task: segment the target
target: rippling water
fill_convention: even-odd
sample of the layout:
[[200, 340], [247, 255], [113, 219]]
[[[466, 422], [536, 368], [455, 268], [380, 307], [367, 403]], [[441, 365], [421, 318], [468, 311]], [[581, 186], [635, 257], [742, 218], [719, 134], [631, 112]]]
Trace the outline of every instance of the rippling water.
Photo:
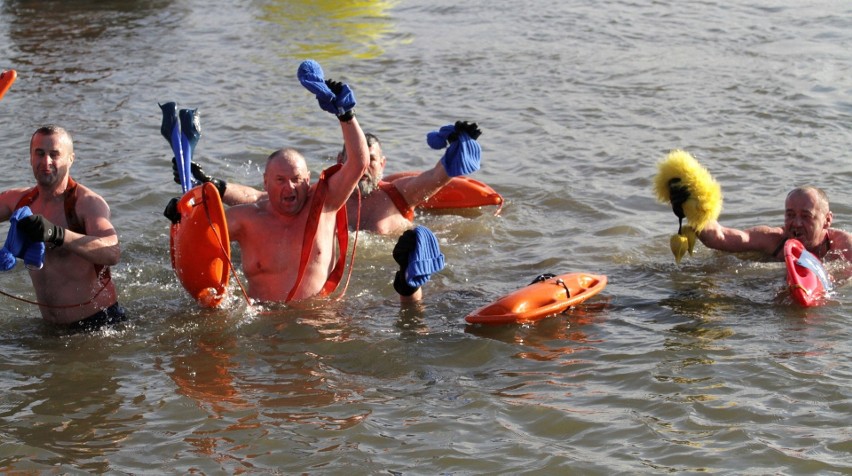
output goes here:
[[[851, 229], [849, 145], [852, 141], [852, 8], [845, 2], [769, 2], [494, 1], [490, 2], [394, 1], [0, 0], [0, 69], [16, 68], [20, 78], [0, 104], [0, 141], [7, 161], [0, 188], [33, 183], [27, 160], [29, 136], [37, 125], [56, 121], [72, 131], [76, 144], [75, 176], [109, 200], [124, 254], [113, 273], [133, 322], [96, 335], [67, 335], [43, 324], [32, 306], [3, 297], [0, 325], [0, 471], [148, 473], [605, 474], [625, 473], [848, 474], [851, 470], [849, 288], [840, 288], [827, 307], [795, 309], [784, 289], [782, 265], [700, 249], [676, 267], [667, 245], [677, 219], [650, 194], [655, 163], [673, 148], [686, 148], [708, 167], [724, 188], [723, 223], [736, 226], [782, 223], [783, 194], [795, 184], [814, 183], [827, 189], [838, 228]], [[391, 286], [393, 239], [360, 234], [354, 276], [343, 301], [290, 309], [248, 309], [235, 289], [225, 310], [201, 311], [177, 284], [169, 264], [163, 206], [180, 189], [171, 180], [168, 145], [159, 135], [161, 101], [201, 109], [203, 136], [195, 156], [211, 172], [233, 181], [260, 184], [259, 164], [271, 150], [286, 145], [303, 150], [315, 172], [330, 164], [340, 142], [338, 127], [295, 80], [296, 65], [308, 56], [319, 60], [329, 75], [354, 85], [362, 126], [383, 138], [391, 172], [431, 167], [439, 157], [424, 144], [425, 132], [464, 117], [482, 125], [483, 169], [473, 176], [490, 184], [507, 198], [505, 209], [417, 217], [438, 235], [449, 266], [430, 281], [422, 307], [401, 310]], [[567, 314], [532, 325], [483, 329], [464, 326], [463, 315], [544, 272], [581, 271], [607, 274], [610, 283], [601, 295]], [[2, 291], [31, 298], [29, 280], [21, 267], [0, 277]]]

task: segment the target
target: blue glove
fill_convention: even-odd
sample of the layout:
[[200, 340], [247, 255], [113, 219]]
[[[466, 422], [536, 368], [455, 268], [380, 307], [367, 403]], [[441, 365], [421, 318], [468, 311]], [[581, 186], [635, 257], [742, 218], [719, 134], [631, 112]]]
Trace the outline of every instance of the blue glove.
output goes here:
[[10, 218], [10, 226], [6, 241], [0, 252], [0, 270], [7, 271], [13, 269], [16, 263], [16, 258], [22, 258], [27, 266], [33, 269], [40, 269], [43, 265], [45, 249], [45, 244], [42, 242], [34, 242], [27, 239], [23, 232], [19, 232], [17, 224], [20, 219], [33, 215], [30, 209], [27, 205], [15, 211]]
[[316, 96], [321, 109], [336, 115], [343, 122], [349, 121], [354, 115], [354, 108], [356, 104], [355, 96], [348, 85], [332, 80], [326, 80], [321, 66], [315, 60], [306, 60], [301, 63], [297, 72], [297, 77], [303, 86]]
[[481, 148], [476, 140], [481, 134], [477, 124], [464, 121], [458, 121], [454, 124], [441, 127], [439, 131], [434, 131], [427, 134], [427, 144], [434, 149], [442, 149], [450, 145], [441, 160], [443, 166], [450, 177], [466, 175], [479, 170], [481, 161]]
[[44, 242], [30, 242], [25, 248], [22, 258], [27, 268], [32, 269], [41, 269], [44, 265], [44, 258], [46, 247]]
[[394, 287], [398, 293], [404, 296], [410, 296], [429, 280], [432, 274], [444, 269], [444, 256], [440, 251], [437, 239], [428, 228], [418, 225], [411, 230], [407, 230], [399, 239], [393, 251], [393, 257], [400, 266], [400, 270], [395, 274]]

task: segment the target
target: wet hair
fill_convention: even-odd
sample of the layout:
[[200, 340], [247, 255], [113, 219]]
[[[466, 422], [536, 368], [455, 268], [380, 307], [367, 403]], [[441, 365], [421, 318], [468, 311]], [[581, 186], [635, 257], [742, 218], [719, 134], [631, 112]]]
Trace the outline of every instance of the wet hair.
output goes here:
[[71, 152], [73, 152], [73, 141], [70, 134], [67, 130], [62, 127], [55, 124], [49, 124], [40, 127], [35, 131], [31, 137], [30, 145], [30, 149], [32, 149], [33, 142], [36, 135], [43, 135], [47, 136], [56, 135], [63, 135], [67, 138], [71, 148]]
[[788, 199], [794, 195], [801, 194], [805, 194], [811, 192], [815, 192], [817, 195], [819, 200], [824, 207], [821, 211], [825, 213], [829, 212], [829, 200], [827, 195], [825, 191], [818, 187], [810, 185], [796, 187], [787, 194], [786, 199]]

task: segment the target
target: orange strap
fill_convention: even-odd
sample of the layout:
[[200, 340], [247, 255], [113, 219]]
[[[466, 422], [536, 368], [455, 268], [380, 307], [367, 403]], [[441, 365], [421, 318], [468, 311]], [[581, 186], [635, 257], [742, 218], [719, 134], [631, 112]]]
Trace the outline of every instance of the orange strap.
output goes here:
[[402, 194], [392, 182], [379, 181], [378, 188], [387, 194], [400, 213], [409, 221], [413, 221], [414, 217], [414, 208], [410, 206]]
[[[66, 189], [64, 193], [64, 211], [69, 230], [82, 234], [86, 234], [85, 226], [80, 220], [76, 212], [77, 194], [77, 190], [78, 184], [69, 175]], [[25, 206], [29, 206], [37, 199], [39, 194], [37, 187], [33, 187], [24, 194], [15, 206], [15, 210]], [[105, 287], [111, 278], [111, 272], [109, 266], [94, 264], [93, 266], [101, 282]]]
[[[69, 175], [67, 186], [64, 195], [64, 210], [69, 230], [79, 233], [85, 234], [85, 228], [79, 219], [76, 213], [77, 189], [77, 184]], [[37, 199], [39, 194], [37, 187], [33, 187], [24, 194], [15, 206], [15, 210], [32, 204]]]
[[[309, 212], [305, 227], [298, 273], [293, 287], [287, 297], [286, 301], [291, 301], [299, 288], [312, 250], [317, 231], [319, 219], [322, 213], [328, 190], [328, 179], [340, 169], [341, 165], [337, 164], [328, 168], [321, 173], [313, 194]], [[345, 205], [336, 212], [336, 235], [340, 252], [337, 260], [326, 282], [320, 291], [319, 296], [327, 296], [336, 289], [343, 275], [345, 264], [345, 259], [348, 249], [348, 219]]]

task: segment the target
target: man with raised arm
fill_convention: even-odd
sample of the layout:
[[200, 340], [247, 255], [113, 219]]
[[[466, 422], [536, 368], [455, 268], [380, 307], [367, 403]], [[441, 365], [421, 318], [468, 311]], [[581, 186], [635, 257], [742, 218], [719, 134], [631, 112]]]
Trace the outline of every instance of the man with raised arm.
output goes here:
[[[354, 113], [355, 98], [348, 85], [324, 79], [320, 64], [310, 60], [300, 64], [298, 75], [300, 82], [316, 96], [321, 108], [337, 116], [346, 147], [352, 151], [352, 161], [325, 171], [313, 185], [304, 157], [295, 149], [281, 148], [268, 156], [263, 176], [265, 195], [257, 201], [233, 206], [225, 210], [230, 239], [239, 244], [242, 256], [242, 267], [248, 282], [248, 293], [251, 298], [264, 302], [284, 302], [301, 300], [330, 293], [338, 283], [334, 281], [338, 251], [335, 247], [335, 239], [339, 236], [338, 223], [345, 219], [344, 206], [367, 166], [369, 159], [366, 141]], [[174, 199], [166, 209], [165, 215], [175, 222], [177, 217]], [[346, 239], [345, 228], [342, 239]]]

